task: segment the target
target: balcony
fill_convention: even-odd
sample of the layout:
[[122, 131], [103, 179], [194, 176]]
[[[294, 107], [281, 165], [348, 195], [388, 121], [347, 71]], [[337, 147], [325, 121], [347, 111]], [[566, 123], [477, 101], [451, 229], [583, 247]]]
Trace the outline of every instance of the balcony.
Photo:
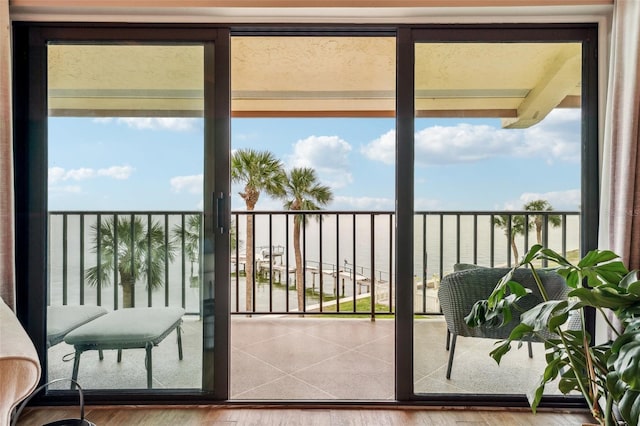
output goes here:
[[[232, 212], [230, 293], [231, 327], [231, 399], [394, 399], [394, 216], [393, 212], [302, 212], [308, 217], [301, 233], [303, 306], [298, 306], [292, 225], [296, 212]], [[438, 308], [437, 289], [440, 277], [452, 270], [454, 263], [472, 263], [494, 266], [513, 264], [512, 235], [520, 255], [538, 239], [535, 227], [521, 235], [516, 224], [533, 222], [538, 217], [543, 243], [569, 256], [579, 247], [579, 212], [520, 212], [416, 212], [414, 224], [414, 333], [415, 351], [414, 380], [416, 392], [521, 394], [525, 383], [534, 383], [545, 361], [542, 345], [534, 345], [534, 358], [528, 358], [524, 349], [505, 359], [499, 368], [488, 355], [492, 340], [461, 338], [458, 342], [457, 361], [450, 381], [444, 378], [448, 353], [445, 348], [446, 327]], [[132, 297], [132, 306], [174, 306], [186, 309], [182, 333], [185, 359], [179, 362], [173, 332], [154, 351], [153, 388], [201, 388], [202, 344], [200, 261], [189, 248], [189, 234], [200, 236], [200, 230], [189, 229], [190, 218], [199, 218], [198, 212], [50, 212], [50, 288], [48, 296], [50, 305], [101, 305], [110, 310], [123, 308], [121, 277], [112, 273], [109, 281], [88, 282], [86, 271], [104, 264], [105, 247], [99, 248], [98, 224], [142, 221], [143, 229], [163, 229], [164, 248], [161, 286], [150, 286], [139, 276]], [[115, 352], [105, 354], [105, 360], [99, 361], [97, 350], [84, 353], [78, 378], [87, 388], [146, 388], [143, 350], [125, 350], [122, 362], [115, 361]], [[71, 377], [72, 363], [66, 362], [74, 348], [62, 342], [49, 349], [49, 378]], [[253, 250], [246, 250], [246, 214], [254, 215]], [[248, 252], [254, 251], [253, 283], [246, 293]], [[111, 262], [113, 268], [121, 262], [122, 250]], [[553, 215], [560, 219], [559, 227], [551, 226]], [[523, 377], [518, 366], [531, 365]], [[153, 245], [149, 237], [146, 250]]]

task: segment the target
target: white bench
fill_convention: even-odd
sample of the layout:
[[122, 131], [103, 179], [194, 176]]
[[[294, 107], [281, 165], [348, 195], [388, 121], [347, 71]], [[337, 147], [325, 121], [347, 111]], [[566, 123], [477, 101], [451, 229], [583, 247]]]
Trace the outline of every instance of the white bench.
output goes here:
[[152, 348], [157, 345], [169, 334], [175, 329], [177, 333], [179, 359], [183, 360], [181, 333], [180, 327], [185, 310], [181, 308], [164, 307], [152, 308], [130, 308], [113, 311], [99, 317], [75, 329], [67, 334], [64, 339], [65, 343], [73, 345], [75, 349], [75, 355], [72, 379], [77, 381], [80, 360], [82, 353], [89, 350], [118, 350], [118, 362], [120, 362], [123, 349], [145, 348], [146, 352], [145, 364], [147, 371], [147, 387], [152, 389]]

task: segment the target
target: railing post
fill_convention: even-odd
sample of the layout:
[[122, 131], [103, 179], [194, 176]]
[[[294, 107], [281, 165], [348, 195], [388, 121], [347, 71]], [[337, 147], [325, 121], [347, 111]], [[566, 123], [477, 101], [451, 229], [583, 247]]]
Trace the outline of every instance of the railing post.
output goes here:
[[[334, 270], [335, 276], [334, 284], [335, 288], [336, 300], [336, 312], [340, 313], [340, 288], [339, 284], [340, 274], [340, 252], [339, 248], [340, 224], [340, 215], [336, 212], [336, 232], [335, 236], [336, 240], [336, 266]], [[342, 289], [342, 296], [344, 296], [344, 289]]]
[[[164, 255], [165, 277], [164, 281], [165, 285], [165, 306], [168, 307], [169, 305], [169, 254], [169, 223], [168, 225], [169, 216], [166, 212], [163, 216], [164, 218]], [[186, 306], [183, 304], [183, 309]]]
[[[289, 216], [285, 214], [285, 240], [287, 243], [285, 246], [285, 267], [286, 273], [285, 284], [286, 288], [285, 295], [285, 311], [288, 312], [290, 311], [289, 294], [289, 243], [288, 245], [289, 237]], [[299, 285], [295, 281], [296, 286]]]
[[370, 214], [370, 240], [371, 244], [370, 253], [370, 264], [371, 268], [370, 281], [371, 317], [371, 322], [375, 321], [376, 311], [375, 288], [376, 283], [375, 272], [375, 214]]
[[394, 278], [393, 269], [393, 256], [394, 252], [393, 247], [393, 228], [394, 230], [393, 221], [394, 215], [389, 213], [389, 265], [388, 263], [389, 271], [388, 275], [389, 285], [389, 298], [388, 296], [389, 304], [389, 313], [394, 313], [393, 304], [393, 276]]
[[152, 289], [153, 291], [152, 282], [152, 274], [150, 273], [152, 266], [152, 229], [153, 227], [151, 214], [148, 214], [147, 217], [147, 291], [148, 307], [152, 307]]
[[80, 269], [79, 280], [80, 302], [81, 305], [84, 305], [85, 289], [84, 275], [85, 265], [85, 259], [84, 255], [85, 251], [84, 230], [84, 222], [85, 214], [81, 212], [79, 220], [80, 225], [79, 236], [79, 243], [80, 257], [79, 262]]
[[[439, 213], [439, 244], [439, 274], [442, 278], [444, 271], [444, 255], [443, 257], [444, 249], [444, 217], [443, 213]], [[423, 285], [424, 287], [424, 282]]]
[[63, 305], [67, 305], [68, 301], [68, 266], [67, 268], [68, 260], [68, 243], [67, 239], [68, 225], [68, 217], [67, 213], [62, 215], [63, 221], [62, 240], [62, 255], [63, 263], [62, 268], [63, 301]]
[[[135, 271], [135, 229], [134, 224], [135, 218], [135, 214], [130, 214], [130, 250], [131, 256], [130, 263], [131, 271]], [[131, 303], [132, 307], [136, 307], [135, 300], [136, 288], [135, 283], [137, 277], [134, 276], [134, 282], [132, 286], [131, 293]]]
[[[422, 271], [423, 272], [422, 277], [422, 311], [426, 313], [426, 286], [428, 271], [428, 262], [427, 239], [427, 217], [426, 213], [422, 215], [423, 221], [422, 240], [423, 252], [422, 260], [423, 264]], [[414, 294], [417, 292], [417, 284], [414, 279], [414, 282], [412, 283]], [[415, 295], [414, 298], [415, 301]], [[414, 308], [415, 311], [415, 305]]]
[[[96, 304], [101, 307], [101, 281], [102, 267], [101, 258], [102, 254], [101, 233], [101, 216], [98, 212], [96, 219], [96, 247], [97, 269], [96, 296]], [[116, 252], [114, 249], [114, 256]]]
[[319, 270], [318, 268], [319, 274], [319, 308], [320, 312], [323, 312], [323, 290], [324, 292], [323, 283], [323, 258], [322, 241], [323, 235], [322, 228], [323, 222], [320, 217], [319, 224], [319, 236], [318, 240], [319, 248]]
[[270, 212], [268, 215], [268, 219], [269, 227], [268, 225], [269, 233], [269, 268], [269, 312], [273, 312], [273, 264], [274, 260], [273, 251], [273, 230], [272, 215]]
[[353, 278], [352, 283], [353, 291], [352, 295], [353, 301], [353, 310], [354, 314], [357, 310], [356, 305], [357, 300], [356, 299], [356, 281], [355, 277], [356, 271], [356, 240], [357, 242], [356, 235], [356, 216], [355, 212], [352, 216], [352, 237], [353, 235], [352, 243], [353, 241], [352, 248], [353, 246], [352, 254], [353, 258], [352, 263], [352, 268]]
[[114, 266], [114, 279], [113, 277], [114, 283], [114, 310], [118, 309], [119, 302], [118, 283], [119, 276], [118, 271], [119, 260], [117, 255], [118, 251], [118, 243], [119, 245], [118, 236], [117, 228], [118, 224], [118, 215], [114, 213], [113, 217], [114, 229], [114, 242], [113, 240], [114, 248], [114, 260], [113, 258]]

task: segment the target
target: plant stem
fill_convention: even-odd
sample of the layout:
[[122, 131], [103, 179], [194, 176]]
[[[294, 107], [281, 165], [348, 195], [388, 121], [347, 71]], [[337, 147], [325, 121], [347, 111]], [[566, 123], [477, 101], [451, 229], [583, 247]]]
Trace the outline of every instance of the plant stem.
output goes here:
[[545, 302], [549, 301], [549, 297], [547, 292], [542, 283], [541, 279], [538, 274], [536, 268], [532, 265], [534, 264], [530, 264], [531, 271], [535, 281], [543, 299]]
[[[577, 376], [578, 369], [576, 368], [576, 364], [570, 350], [565, 351], [572, 369], [576, 375], [576, 382], [577, 382], [581, 392], [587, 402], [590, 410], [596, 419], [600, 421], [601, 417], [598, 413], [599, 409], [596, 397], [597, 397], [597, 387], [595, 382], [591, 354], [588, 347], [585, 342], [585, 356], [588, 364], [590, 389], [586, 390], [582, 382]], [[532, 263], [529, 263], [533, 277], [544, 301], [549, 301], [548, 294], [542, 283], [541, 279]], [[565, 348], [571, 347], [567, 341], [563, 331], [558, 325], [556, 328], [552, 331], [559, 335]], [[586, 335], [584, 332], [584, 317], [582, 317], [583, 335], [586, 339]], [[595, 394], [591, 393], [595, 387]]]
[[614, 419], [613, 416], [613, 399], [611, 394], [608, 394], [606, 400], [605, 422], [605, 426], [612, 426], [616, 424]]
[[602, 315], [605, 321], [610, 328], [616, 335], [618, 338], [620, 335], [620, 334], [614, 325], [613, 325], [604, 311], [603, 308], [599, 307], [598, 306], [598, 310]]
[[[584, 385], [577, 375], [580, 370], [577, 367], [573, 356], [570, 350], [565, 350], [572, 370], [576, 376], [576, 382], [577, 382], [581, 392], [585, 399], [593, 416], [602, 424], [600, 410], [596, 399], [593, 400], [590, 398], [591, 394], [590, 390], [585, 389]], [[553, 331], [553, 332], [557, 333], [562, 341], [565, 348], [569, 348], [571, 346], [567, 341], [563, 331], [558, 325]], [[585, 350], [585, 354], [588, 364], [591, 357], [587, 347]], [[590, 375], [589, 379], [590, 383], [594, 382], [591, 376], [592, 372], [590, 369], [589, 373]], [[584, 328], [584, 320], [583, 323]]]

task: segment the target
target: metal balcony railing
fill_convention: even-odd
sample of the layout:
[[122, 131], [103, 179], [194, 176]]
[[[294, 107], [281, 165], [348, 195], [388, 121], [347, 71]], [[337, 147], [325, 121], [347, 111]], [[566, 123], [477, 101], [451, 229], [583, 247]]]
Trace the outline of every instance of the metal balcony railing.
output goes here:
[[[232, 314], [393, 315], [395, 308], [395, 213], [388, 211], [321, 211], [305, 212], [283, 211], [232, 212], [231, 245], [230, 305]], [[133, 211], [101, 212], [51, 211], [49, 220], [49, 304], [97, 304], [112, 309], [122, 308], [125, 300], [124, 284], [134, 282], [130, 296], [131, 306], [182, 306], [191, 314], [199, 314], [201, 307], [200, 267], [201, 213], [192, 211], [161, 212]], [[580, 212], [482, 211], [421, 211], [414, 214], [414, 282], [399, 285], [414, 285], [415, 314], [439, 314], [437, 287], [441, 277], [452, 270], [455, 263], [470, 263], [492, 266], [510, 265], [537, 241], [566, 255], [580, 248]], [[298, 219], [300, 224], [299, 243], [300, 268], [296, 267], [294, 228]], [[304, 295], [302, 306], [298, 306], [297, 289], [300, 284]], [[252, 239], [248, 239], [247, 222], [251, 224]]]

